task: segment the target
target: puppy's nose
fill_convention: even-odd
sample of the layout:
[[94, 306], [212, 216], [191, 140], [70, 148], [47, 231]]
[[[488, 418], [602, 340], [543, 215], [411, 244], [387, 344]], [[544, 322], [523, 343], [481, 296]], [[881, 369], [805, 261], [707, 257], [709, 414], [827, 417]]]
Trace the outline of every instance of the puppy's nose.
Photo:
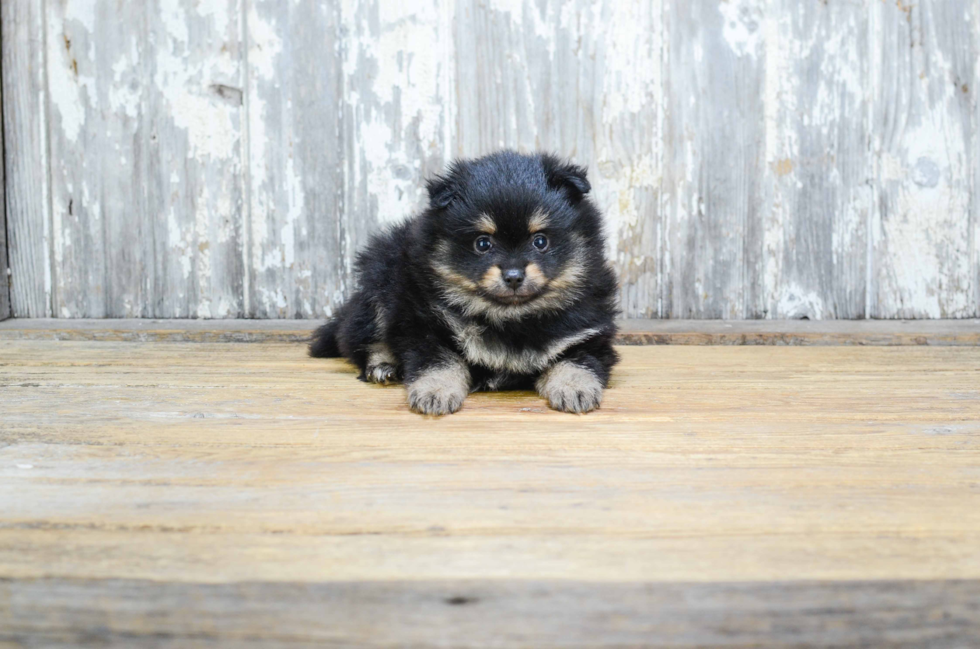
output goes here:
[[504, 281], [510, 289], [515, 290], [520, 287], [524, 280], [525, 274], [522, 269], [514, 268], [503, 271], [503, 279]]

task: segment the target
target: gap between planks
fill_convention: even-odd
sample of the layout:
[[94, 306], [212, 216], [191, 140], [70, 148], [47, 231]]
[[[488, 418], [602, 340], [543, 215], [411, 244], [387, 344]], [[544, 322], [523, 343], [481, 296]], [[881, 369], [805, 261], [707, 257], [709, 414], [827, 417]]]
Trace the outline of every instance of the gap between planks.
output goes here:
[[[620, 321], [617, 343], [623, 345], [781, 345], [793, 346], [814, 345], [901, 346], [908, 345], [943, 346], [980, 346], [980, 319], [944, 320], [753, 320], [749, 321], [632, 319]], [[147, 342], [306, 342], [320, 321], [304, 320], [101, 319], [15, 319], [0, 323], [0, 340], [49, 340]]]

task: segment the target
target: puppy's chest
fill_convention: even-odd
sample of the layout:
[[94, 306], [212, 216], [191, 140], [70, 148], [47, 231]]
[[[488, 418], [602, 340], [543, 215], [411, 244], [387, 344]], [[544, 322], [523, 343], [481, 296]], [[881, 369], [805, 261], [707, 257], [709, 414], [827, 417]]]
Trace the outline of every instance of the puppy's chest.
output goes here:
[[514, 337], [501, 335], [490, 328], [473, 323], [466, 323], [454, 318], [449, 321], [458, 349], [470, 364], [481, 366], [502, 372], [508, 372], [516, 374], [531, 374], [538, 373], [552, 364], [561, 354], [574, 345], [584, 341], [598, 333], [597, 329], [585, 329], [566, 336], [557, 337], [544, 341], [537, 345], [526, 344]]

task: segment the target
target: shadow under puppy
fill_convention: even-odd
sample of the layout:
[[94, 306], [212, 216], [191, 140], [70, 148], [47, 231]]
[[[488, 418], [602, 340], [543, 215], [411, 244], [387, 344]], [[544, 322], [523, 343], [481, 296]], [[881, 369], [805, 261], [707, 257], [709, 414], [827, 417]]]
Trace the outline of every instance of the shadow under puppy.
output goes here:
[[591, 190], [585, 170], [548, 155], [523, 155], [505, 150], [476, 160], [453, 162], [447, 173], [428, 182], [430, 207], [417, 216], [374, 237], [357, 259], [358, 288], [334, 319], [316, 331], [310, 350], [312, 357], [346, 357], [361, 370], [360, 379], [383, 384], [404, 380], [411, 409], [424, 414], [440, 415], [456, 412], [470, 391], [536, 388], [555, 410], [580, 413], [597, 408], [618, 355], [613, 349], [616, 281], [605, 259], [601, 215], [585, 195]]

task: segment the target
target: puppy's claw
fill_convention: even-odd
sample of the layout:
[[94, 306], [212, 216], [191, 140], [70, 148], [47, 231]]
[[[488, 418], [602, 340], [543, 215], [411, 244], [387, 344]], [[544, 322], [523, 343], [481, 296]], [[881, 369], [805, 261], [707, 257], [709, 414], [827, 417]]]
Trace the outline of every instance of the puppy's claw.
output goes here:
[[369, 382], [375, 383], [383, 385], [388, 385], [397, 382], [397, 368], [389, 363], [380, 363], [380, 364], [369, 366], [366, 371], [366, 375]]
[[580, 414], [591, 411], [599, 407], [602, 399], [603, 391], [602, 383], [590, 370], [567, 361], [562, 361], [543, 373], [536, 383], [536, 387], [540, 395], [547, 399], [551, 407], [560, 411]]

